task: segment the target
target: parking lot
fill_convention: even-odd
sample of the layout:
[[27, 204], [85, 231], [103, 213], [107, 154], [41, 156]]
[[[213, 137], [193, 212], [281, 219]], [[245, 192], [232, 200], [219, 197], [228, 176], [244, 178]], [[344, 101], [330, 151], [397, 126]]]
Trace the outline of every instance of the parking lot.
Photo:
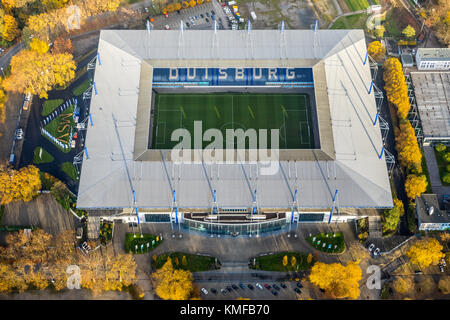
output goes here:
[[167, 19], [164, 15], [160, 15], [154, 18], [153, 25], [155, 29], [180, 30], [180, 21], [183, 21], [183, 28], [186, 30], [205, 30], [214, 28], [214, 21], [212, 16], [217, 20], [219, 29], [230, 29], [229, 20], [220, 4], [216, 1], [211, 1], [213, 2], [203, 4], [195, 7], [192, 7], [171, 13], [168, 13]]
[[[261, 281], [225, 283], [226, 282], [196, 281], [196, 283], [200, 288], [200, 296], [206, 300], [233, 300], [239, 298], [249, 298], [253, 300], [290, 300], [309, 297], [308, 289], [301, 284], [298, 285], [302, 287], [297, 287], [297, 282], [292, 281], [288, 282], [273, 282]], [[206, 295], [202, 289], [206, 289], [207, 293]], [[212, 289], [216, 289], [215, 293]], [[299, 293], [295, 291], [297, 289]]]

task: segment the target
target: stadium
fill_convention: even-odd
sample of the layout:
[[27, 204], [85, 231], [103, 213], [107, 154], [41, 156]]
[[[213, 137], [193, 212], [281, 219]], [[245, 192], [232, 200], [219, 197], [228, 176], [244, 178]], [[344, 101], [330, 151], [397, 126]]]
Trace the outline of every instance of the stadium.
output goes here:
[[374, 94], [364, 35], [362, 30], [137, 30], [101, 30], [90, 108], [90, 123], [87, 132], [76, 207], [89, 210], [115, 210], [125, 221], [148, 222], [171, 222], [189, 230], [208, 234], [249, 235], [284, 230], [296, 223], [347, 221], [356, 217], [345, 213], [345, 209], [390, 208], [393, 204]]

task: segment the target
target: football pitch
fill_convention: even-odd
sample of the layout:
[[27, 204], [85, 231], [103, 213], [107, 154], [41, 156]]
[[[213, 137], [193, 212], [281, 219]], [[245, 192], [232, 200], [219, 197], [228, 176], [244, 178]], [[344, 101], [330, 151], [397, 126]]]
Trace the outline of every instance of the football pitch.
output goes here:
[[[202, 133], [211, 128], [215, 128], [221, 131], [225, 141], [226, 135], [226, 129], [241, 129], [245, 131], [252, 128], [256, 130], [263, 129], [268, 129], [267, 143], [270, 148], [270, 129], [279, 129], [279, 149], [309, 149], [314, 147], [312, 122], [308, 94], [273, 94], [223, 93], [217, 94], [155, 94], [153, 129], [151, 149], [171, 149], [180, 141], [171, 141], [171, 133], [178, 128], [186, 128], [191, 133], [191, 148], [194, 148], [194, 121], [202, 121]], [[210, 143], [210, 141], [203, 141], [203, 149]], [[249, 144], [246, 140], [246, 149]]]

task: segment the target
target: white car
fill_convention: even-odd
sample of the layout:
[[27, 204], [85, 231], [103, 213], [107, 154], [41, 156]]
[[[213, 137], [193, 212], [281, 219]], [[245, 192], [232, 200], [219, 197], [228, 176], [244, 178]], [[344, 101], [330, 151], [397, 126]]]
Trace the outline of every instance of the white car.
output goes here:
[[375, 247], [375, 245], [374, 244], [370, 244], [370, 246], [368, 248], [369, 252], [373, 252], [372, 251]]
[[206, 296], [208, 293], [208, 292], [205, 288], [201, 288], [201, 292], [205, 294]]
[[16, 135], [16, 140], [21, 140], [23, 137], [23, 131], [20, 127], [18, 130], [17, 128]]
[[258, 283], [256, 283], [256, 287], [257, 287], [262, 290], [263, 290], [263, 287]]
[[165, 29], [168, 30], [170, 30], [170, 26], [169, 25], [165, 25]]
[[376, 248], [373, 254], [375, 256], [379, 255], [380, 251], [380, 249], [378, 248]]

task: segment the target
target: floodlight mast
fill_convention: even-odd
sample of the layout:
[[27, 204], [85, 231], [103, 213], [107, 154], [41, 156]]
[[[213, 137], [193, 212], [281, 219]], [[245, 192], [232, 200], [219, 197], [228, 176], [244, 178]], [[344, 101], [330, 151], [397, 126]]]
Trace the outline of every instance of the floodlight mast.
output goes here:
[[138, 210], [136, 204], [136, 197], [134, 188], [132, 182], [125, 156], [119, 133], [116, 120], [113, 113], [112, 112], [112, 116], [115, 129], [120, 148], [123, 158], [124, 164], [126, 171], [131, 191], [132, 191], [133, 201], [133, 209], [136, 213], [137, 220], [140, 231], [141, 237], [143, 237], [142, 229], [140, 223]]

